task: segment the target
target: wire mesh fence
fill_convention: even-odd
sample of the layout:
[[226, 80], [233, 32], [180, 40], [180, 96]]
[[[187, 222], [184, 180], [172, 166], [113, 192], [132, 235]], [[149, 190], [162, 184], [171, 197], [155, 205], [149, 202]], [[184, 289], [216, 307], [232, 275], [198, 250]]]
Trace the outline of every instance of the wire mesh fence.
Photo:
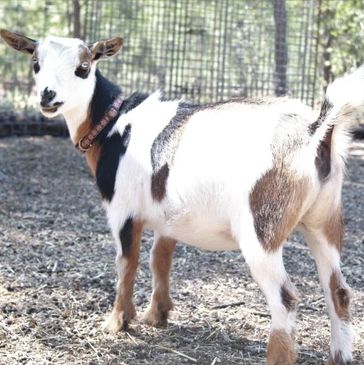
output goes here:
[[[151, 92], [161, 88], [168, 97], [176, 98], [184, 97], [195, 102], [212, 102], [239, 96], [254, 97], [269, 95], [287, 95], [301, 99], [312, 106], [317, 95], [317, 68], [320, 0], [121, 0], [16, 0], [8, 1], [0, 0], [0, 21], [2, 27], [25, 34], [33, 38], [42, 38], [48, 34], [63, 36], [78, 35], [89, 42], [118, 35], [123, 36], [125, 45], [121, 55], [107, 61], [100, 62], [100, 68], [111, 79], [121, 85], [126, 95], [134, 91]], [[0, 110], [11, 107], [28, 112], [35, 104], [31, 61], [25, 56], [9, 50], [0, 41]]]
[[86, 4], [84, 33], [89, 41], [121, 34], [125, 39], [125, 49], [118, 59], [101, 66], [106, 73], [120, 83], [127, 92], [134, 90], [151, 91], [161, 87], [170, 98], [184, 96], [198, 102], [210, 102], [237, 96], [253, 97], [265, 95], [280, 95], [287, 94], [301, 99], [309, 104], [313, 104], [316, 90], [316, 66], [319, 4], [316, 0], [303, 1], [299, 0], [246, 0], [242, 1], [230, 0], [185, 0], [181, 1], [161, 0], [125, 1], [121, 2], [116, 0], [104, 1], [95, 0]]

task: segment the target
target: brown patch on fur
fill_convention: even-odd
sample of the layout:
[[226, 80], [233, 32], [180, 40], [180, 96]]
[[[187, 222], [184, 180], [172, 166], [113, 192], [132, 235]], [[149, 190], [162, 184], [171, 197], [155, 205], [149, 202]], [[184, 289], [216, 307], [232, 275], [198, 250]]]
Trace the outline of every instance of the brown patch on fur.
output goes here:
[[324, 182], [330, 174], [331, 170], [331, 146], [332, 140], [333, 126], [327, 130], [326, 135], [319, 145], [317, 149], [317, 155], [315, 159], [315, 164], [318, 174], [320, 180]]
[[123, 39], [119, 37], [117, 37], [106, 40], [99, 41], [90, 46], [92, 54], [92, 59], [94, 60], [98, 60], [99, 58], [112, 56], [118, 52], [121, 48], [123, 45]]
[[342, 246], [343, 237], [344, 229], [344, 224], [342, 214], [340, 206], [326, 221], [323, 226], [323, 229], [329, 243], [337, 247], [337, 248], [340, 253]]
[[93, 176], [96, 176], [96, 171], [98, 162], [100, 157], [101, 151], [101, 147], [98, 143], [94, 143], [96, 144], [86, 152], [86, 159], [89, 167]]
[[132, 241], [133, 241], [128, 251], [128, 255], [118, 258], [121, 271], [119, 274], [119, 279], [117, 285], [117, 292], [114, 304], [112, 315], [118, 323], [118, 327], [124, 329], [128, 329], [128, 323], [135, 315], [135, 310], [132, 301], [133, 291], [136, 273], [138, 265], [140, 249], [140, 241], [143, 229], [143, 225], [141, 221], [133, 220]]
[[281, 299], [283, 304], [289, 312], [295, 311], [298, 300], [298, 297], [297, 292], [292, 283], [288, 280], [281, 286]]
[[250, 206], [253, 214], [255, 230], [259, 239], [265, 250], [269, 251], [273, 251], [279, 248], [282, 243], [288, 236], [299, 221], [301, 217], [301, 208], [307, 189], [307, 182], [304, 180], [295, 180], [283, 166], [279, 167], [275, 167], [266, 172], [257, 182], [250, 193]]
[[291, 336], [283, 330], [273, 330], [270, 335], [267, 352], [267, 365], [293, 365], [296, 359], [296, 355], [294, 347], [294, 343]]
[[151, 303], [144, 317], [145, 322], [153, 326], [165, 326], [167, 322], [168, 314], [173, 305], [169, 293], [169, 275], [171, 267], [173, 254], [176, 244], [176, 240], [164, 237], [161, 237], [154, 245], [152, 249], [150, 265], [153, 275], [153, 290]]
[[[86, 159], [89, 167], [93, 176], [96, 176], [96, 171], [101, 152], [101, 147], [97, 142], [85, 153], [86, 155]], [[89, 110], [87, 116], [85, 120], [78, 128], [76, 133], [75, 138], [76, 143], [82, 139], [80, 138], [82, 138], [90, 133], [93, 127], [92, 124], [91, 119], [90, 112]]]
[[338, 271], [334, 271], [330, 278], [330, 284], [331, 296], [334, 304], [335, 310], [339, 318], [346, 321], [350, 319], [349, 309], [350, 299], [350, 293], [348, 289], [343, 286], [347, 286], [343, 282], [342, 278], [342, 274]]
[[152, 177], [151, 178], [151, 191], [153, 199], [158, 201], [160, 202], [164, 197], [166, 193], [166, 187], [167, 181], [169, 174], [169, 168], [167, 163], [165, 163], [157, 172], [153, 173]]
[[28, 54], [32, 55], [35, 49], [36, 45], [36, 41], [20, 34], [15, 33], [2, 29], [0, 32], [1, 37], [3, 38], [8, 45], [18, 51]]

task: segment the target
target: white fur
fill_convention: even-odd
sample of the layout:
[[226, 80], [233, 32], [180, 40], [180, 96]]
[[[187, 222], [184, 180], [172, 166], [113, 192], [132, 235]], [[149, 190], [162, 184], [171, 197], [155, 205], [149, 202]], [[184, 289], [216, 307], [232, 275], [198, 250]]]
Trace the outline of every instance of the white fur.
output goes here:
[[89, 77], [85, 79], [76, 76], [74, 72], [80, 61], [79, 57], [80, 47], [84, 45], [84, 42], [78, 39], [63, 38], [50, 36], [39, 44], [37, 52], [40, 66], [40, 71], [35, 75], [38, 103], [41, 99], [41, 93], [47, 88], [56, 92], [56, 96], [52, 103], [57, 102], [65, 103], [54, 113], [45, 112], [41, 110], [44, 115], [48, 117], [54, 117], [61, 114], [65, 117], [72, 141], [76, 143], [75, 137], [78, 127], [86, 118], [88, 107], [91, 100], [95, 84], [95, 73], [96, 63], [93, 63]]
[[357, 69], [353, 72], [336, 79], [333, 83], [328, 86], [326, 94], [327, 99], [334, 105], [334, 113], [338, 113], [342, 114], [349, 110], [343, 107], [362, 108], [364, 104], [364, 65]]

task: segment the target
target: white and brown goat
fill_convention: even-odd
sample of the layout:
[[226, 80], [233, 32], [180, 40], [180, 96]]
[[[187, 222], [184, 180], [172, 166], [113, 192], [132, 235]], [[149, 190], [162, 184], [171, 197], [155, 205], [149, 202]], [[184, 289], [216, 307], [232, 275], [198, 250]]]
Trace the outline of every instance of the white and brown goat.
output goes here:
[[149, 96], [136, 93], [121, 101], [120, 88], [105, 79], [96, 68], [97, 62], [118, 52], [122, 46], [122, 38], [115, 38], [89, 45], [78, 39], [48, 37], [41, 43], [20, 35], [3, 30], [0, 35], [11, 47], [32, 56], [41, 112], [49, 118], [61, 114], [65, 117], [73, 143], [86, 153], [87, 160], [103, 198], [108, 219], [117, 247], [116, 265], [119, 278], [114, 306], [106, 327], [114, 332], [126, 327], [135, 314], [132, 298], [142, 232], [146, 228], [152, 229], [155, 235], [150, 264], [153, 275], [153, 292], [150, 306], [144, 320], [151, 325], [165, 324], [172, 305], [169, 293], [169, 272], [176, 242], [180, 241], [208, 250], [241, 250], [254, 278], [264, 293], [271, 311], [272, 323], [267, 354], [267, 364], [293, 364], [295, 360], [294, 339], [297, 294], [284, 268], [282, 253], [284, 241], [293, 230], [297, 229], [303, 232], [315, 258], [331, 321], [331, 343], [328, 364], [349, 365], [352, 358], [352, 336], [349, 321], [349, 289], [340, 271], [340, 255], [343, 231], [341, 208], [341, 193], [344, 164], [348, 141], [345, 131], [345, 121], [364, 101], [364, 68], [335, 81], [329, 88], [318, 117], [311, 109], [296, 101], [286, 99], [260, 100], [237, 100], [202, 106], [175, 100], [166, 100], [157, 92]]

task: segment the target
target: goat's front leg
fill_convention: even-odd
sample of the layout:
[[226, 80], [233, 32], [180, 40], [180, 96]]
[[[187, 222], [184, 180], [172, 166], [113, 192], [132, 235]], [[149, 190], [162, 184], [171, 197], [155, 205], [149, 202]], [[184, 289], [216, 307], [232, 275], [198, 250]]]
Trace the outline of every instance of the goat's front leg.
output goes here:
[[116, 258], [116, 267], [118, 275], [118, 279], [116, 292], [116, 296], [112, 312], [105, 323], [104, 328], [112, 332], [116, 332], [122, 329], [126, 330], [131, 319], [135, 317], [136, 312], [132, 300], [134, 283], [139, 259], [140, 245], [140, 241], [142, 233], [142, 223], [129, 217], [125, 222], [119, 234], [118, 251]]
[[172, 257], [176, 244], [176, 240], [164, 237], [160, 237], [156, 232], [155, 234], [153, 246], [150, 257], [150, 266], [153, 278], [152, 279], [153, 291], [150, 305], [144, 317], [146, 323], [156, 327], [165, 326], [167, 323], [168, 314], [173, 305], [169, 293], [169, 275], [172, 262]]

